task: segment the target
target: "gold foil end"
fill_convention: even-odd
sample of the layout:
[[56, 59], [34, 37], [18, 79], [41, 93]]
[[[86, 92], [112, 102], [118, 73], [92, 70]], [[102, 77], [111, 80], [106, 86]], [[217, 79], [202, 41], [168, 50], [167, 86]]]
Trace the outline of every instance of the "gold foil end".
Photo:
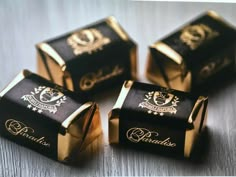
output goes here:
[[118, 98], [113, 108], [109, 114], [108, 116], [109, 118], [109, 143], [112, 144], [119, 143], [119, 116], [120, 110], [133, 84], [133, 81], [129, 80], [127, 81], [125, 81], [122, 88]]
[[109, 26], [123, 39], [121, 40], [127, 41], [129, 40], [129, 36], [128, 35], [123, 29], [118, 22], [114, 16], [111, 16], [107, 18], [106, 21]]
[[235, 26], [234, 26], [228, 22], [221, 16], [216, 12], [212, 10], [208, 10], [210, 11], [207, 11], [207, 15], [218, 21], [231, 28], [235, 29]]
[[130, 57], [131, 71], [131, 76], [133, 80], [136, 80], [137, 78], [137, 47], [135, 44], [135, 46], [131, 48], [130, 53]]
[[170, 88], [174, 88], [174, 89], [186, 92], [189, 92], [191, 89], [192, 76], [191, 72], [187, 72], [186, 76], [183, 77], [180, 75], [177, 77], [171, 80], [169, 80], [169, 82]]
[[156, 83], [158, 85], [165, 87], [169, 87], [168, 82], [168, 81], [164, 79], [163, 75], [160, 69], [160, 65], [159, 67], [154, 60], [152, 55], [150, 51], [147, 58], [146, 73], [146, 77], [152, 82]]
[[38, 74], [43, 77], [59, 85], [64, 86], [68, 86], [68, 90], [69, 89], [73, 91], [73, 88], [72, 79], [66, 70], [66, 66], [64, 62], [56, 51], [47, 44], [46, 43], [42, 43], [37, 45], [38, 50], [37, 53], [37, 60]]
[[167, 56], [176, 63], [180, 65], [181, 63], [182, 65], [183, 60], [182, 56], [176, 51], [166, 44], [162, 42], [160, 42], [160, 41], [156, 43], [152, 46], [151, 47], [155, 48], [157, 50]]
[[208, 12], [207, 10], [207, 15], [212, 17], [213, 18], [219, 20], [217, 19], [221, 19], [222, 18], [218, 15], [220, 14], [218, 14], [214, 11], [213, 10], [209, 10]]
[[[191, 72], [187, 71], [183, 63], [179, 65], [168, 58], [161, 58], [163, 57], [158, 58], [158, 62], [156, 62], [153, 55], [150, 50], [147, 60], [146, 73], [146, 77], [151, 81], [163, 87], [172, 88], [183, 91], [190, 91], [191, 87], [192, 77]], [[155, 52], [159, 52], [161, 51], [157, 51]]]
[[80, 114], [87, 109], [92, 106], [93, 103], [92, 102], [88, 102], [84, 104], [80, 107], [74, 112], [62, 123], [62, 127], [63, 127], [67, 130], [72, 123], [77, 117], [78, 119], [78, 115]]
[[40, 43], [35, 46], [40, 50], [41, 50], [47, 54], [57, 63], [58, 63], [62, 70], [63, 71], [65, 71], [66, 67], [65, 61], [61, 58], [61, 57], [49, 44], [45, 43]]
[[93, 108], [92, 109], [93, 112], [91, 113], [91, 117], [90, 121], [86, 135], [86, 136], [81, 147], [81, 151], [82, 150], [85, 148], [91, 143], [99, 136], [102, 134], [102, 128], [100, 114], [99, 108], [97, 104], [94, 104]]
[[66, 119], [62, 124], [61, 130], [65, 130], [58, 134], [58, 160], [64, 162], [70, 161], [74, 161], [79, 151], [97, 137], [101, 132], [101, 126], [99, 112], [96, 104], [92, 102], [88, 102], [83, 105], [79, 108]]
[[122, 106], [125, 100], [127, 95], [128, 95], [129, 91], [133, 84], [133, 81], [129, 80], [127, 81], [125, 81], [122, 88], [118, 98], [113, 108], [114, 109], [121, 109]]
[[68, 71], [65, 71], [64, 74], [63, 78], [64, 82], [63, 80], [63, 85], [68, 89], [72, 91], [74, 91], [74, 87], [73, 82], [71, 75]]
[[109, 143], [112, 144], [118, 144], [119, 142], [119, 117], [110, 117], [109, 120]]
[[193, 126], [193, 128], [191, 129], [187, 129], [185, 133], [185, 139], [184, 152], [184, 156], [186, 157], [190, 157], [192, 150], [196, 141], [200, 134], [203, 130], [205, 126], [207, 117], [207, 104], [208, 98], [201, 96], [200, 96], [196, 102], [190, 115], [188, 121], [189, 124]]

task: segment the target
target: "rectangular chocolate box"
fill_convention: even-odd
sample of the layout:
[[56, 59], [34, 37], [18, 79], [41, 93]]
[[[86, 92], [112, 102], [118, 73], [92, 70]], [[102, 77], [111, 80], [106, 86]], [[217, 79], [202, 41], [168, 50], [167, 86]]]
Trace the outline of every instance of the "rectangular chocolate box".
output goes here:
[[136, 79], [136, 45], [135, 43], [122, 28], [118, 23], [114, 17], [109, 17], [98, 22], [79, 29], [68, 33], [59, 37], [37, 44], [38, 62], [38, 73], [42, 76], [60, 85], [64, 86], [70, 90], [84, 93], [93, 94], [98, 92], [115, 86], [118, 84], [122, 84], [125, 79]]
[[212, 11], [209, 11], [182, 27], [178, 30], [150, 46], [150, 51], [148, 56], [148, 60], [146, 76], [150, 80], [164, 87], [167, 87], [184, 91], [193, 91], [199, 87], [206, 88], [214, 83], [226, 78], [231, 74], [235, 72], [235, 53], [236, 33], [235, 29], [222, 19], [219, 15]]
[[94, 140], [101, 132], [100, 114], [97, 105], [93, 102], [89, 102], [80, 97], [76, 94], [59, 86], [54, 84], [43, 78], [26, 70], [24, 70], [4, 89], [0, 93], [0, 135], [16, 143], [27, 147], [56, 160], [68, 163], [76, 161], [77, 153], [83, 148]]
[[188, 93], [161, 87], [154, 85], [129, 81], [125, 81], [117, 101], [109, 115], [109, 140], [110, 144], [116, 144], [118, 143], [138, 147], [145, 148], [150, 150], [178, 156], [183, 157], [189, 157], [196, 141], [203, 130], [205, 126], [207, 114], [207, 108], [208, 98], [201, 96], [195, 96]]

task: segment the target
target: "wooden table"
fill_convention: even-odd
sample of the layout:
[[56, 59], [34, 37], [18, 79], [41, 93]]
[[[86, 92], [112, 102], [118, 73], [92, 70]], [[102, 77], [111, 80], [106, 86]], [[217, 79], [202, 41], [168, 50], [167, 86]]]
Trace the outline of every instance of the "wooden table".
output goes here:
[[[140, 2], [124, 0], [100, 0], [94, 1], [90, 0], [82, 1], [75, 0], [49, 1], [44, 0], [36, 1], [26, 0], [18, 1], [10, 0], [0, 1], [0, 90], [21, 70], [26, 68], [36, 72], [36, 51], [34, 45], [39, 42], [64, 33], [95, 21], [110, 15], [114, 15], [139, 46], [139, 76], [140, 80], [145, 82], [144, 71], [147, 53], [147, 46], [199, 14], [209, 9], [215, 10], [228, 20], [236, 25], [236, 4], [186, 3], [180, 3]], [[103, 135], [90, 146], [86, 150], [81, 157], [81, 163], [72, 167], [56, 162], [41, 155], [2, 138], [0, 138], [0, 177], [20, 176], [24, 177], [43, 176], [57, 177], [72, 176], [105, 176], [128, 175], [236, 175], [236, 78], [223, 83], [210, 94], [209, 99], [208, 129], [203, 139], [203, 145], [198, 148], [198, 156], [197, 160], [182, 160], [142, 151], [134, 151], [130, 149], [111, 147], [108, 143], [108, 129], [107, 114], [114, 104], [119, 92], [119, 87], [113, 90], [99, 95], [94, 99], [99, 103], [101, 111], [103, 131]]]

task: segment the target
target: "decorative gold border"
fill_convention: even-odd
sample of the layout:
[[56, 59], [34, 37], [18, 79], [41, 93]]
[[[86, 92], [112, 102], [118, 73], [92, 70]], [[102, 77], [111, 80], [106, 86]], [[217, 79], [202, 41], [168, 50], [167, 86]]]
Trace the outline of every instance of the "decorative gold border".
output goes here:
[[114, 16], [111, 16], [107, 18], [106, 21], [109, 26], [125, 41], [128, 41], [129, 40], [129, 36], [128, 35], [120, 25]]
[[108, 115], [109, 127], [108, 126], [109, 134], [109, 143], [112, 144], [119, 143], [119, 113], [124, 102], [133, 84], [133, 81], [129, 80], [130, 81], [125, 81], [122, 88], [118, 98], [112, 110], [110, 111]]
[[28, 70], [24, 70], [22, 71], [8, 84], [0, 93], [0, 97], [2, 97], [10, 90], [22, 80], [26, 77], [30, 75], [31, 74], [33, 74]]
[[176, 51], [166, 44], [160, 41], [156, 43], [151, 46], [150, 47], [154, 48], [162, 53], [171, 59], [175, 62], [180, 65], [180, 63], [181, 65], [183, 61], [183, 57]]
[[[198, 132], [203, 130], [201, 129], [200, 131], [201, 122], [204, 121], [202, 122], [206, 123], [206, 121], [207, 109], [205, 109], [206, 112], [204, 112], [204, 110], [205, 106], [207, 108], [207, 97], [200, 96], [196, 102], [190, 115], [188, 120], [188, 124], [194, 127], [190, 128], [192, 129], [187, 129], [185, 133], [185, 137], [184, 152], [184, 156], [186, 157], [190, 157], [194, 144], [196, 140], [199, 136], [200, 132]], [[194, 117], [194, 116], [196, 116], [195, 120]]]

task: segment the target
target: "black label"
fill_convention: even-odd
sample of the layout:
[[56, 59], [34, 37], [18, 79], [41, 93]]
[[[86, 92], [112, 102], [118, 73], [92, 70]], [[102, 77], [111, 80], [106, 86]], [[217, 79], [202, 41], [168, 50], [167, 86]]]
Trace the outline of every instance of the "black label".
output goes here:
[[[177, 154], [181, 156], [183, 156], [184, 152], [185, 129], [171, 129], [171, 128], [167, 126], [167, 127], [154, 122], [141, 119], [138, 117], [133, 117], [132, 121], [128, 119], [126, 120], [121, 119], [119, 126], [120, 126], [119, 133], [119, 141], [122, 143], [142, 148], [156, 152], [161, 152], [169, 154]], [[135, 118], [137, 118], [137, 121], [135, 121]]]

